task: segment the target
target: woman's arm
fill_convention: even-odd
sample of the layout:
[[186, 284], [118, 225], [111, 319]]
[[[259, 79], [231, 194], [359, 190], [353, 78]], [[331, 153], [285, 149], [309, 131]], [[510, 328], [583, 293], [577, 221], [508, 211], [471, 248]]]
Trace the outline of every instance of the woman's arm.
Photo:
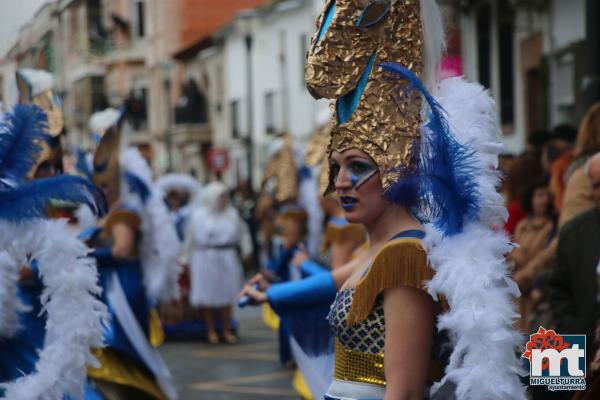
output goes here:
[[435, 304], [431, 297], [423, 290], [409, 287], [401, 287], [386, 290], [384, 294], [385, 336], [385, 364], [384, 369], [387, 385], [384, 400], [422, 400], [425, 396], [434, 329], [435, 313]]
[[112, 253], [115, 258], [125, 258], [132, 257], [135, 253], [135, 247], [136, 243], [134, 231], [128, 224], [120, 222], [116, 222], [112, 227], [112, 236], [114, 240], [112, 249]]

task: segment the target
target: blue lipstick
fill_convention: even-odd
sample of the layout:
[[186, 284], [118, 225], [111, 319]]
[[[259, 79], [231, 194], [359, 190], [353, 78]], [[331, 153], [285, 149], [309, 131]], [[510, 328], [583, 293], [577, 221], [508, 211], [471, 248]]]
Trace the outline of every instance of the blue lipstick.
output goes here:
[[353, 197], [347, 196], [341, 196], [340, 199], [342, 207], [345, 211], [352, 211], [356, 206], [359, 201], [359, 200]]

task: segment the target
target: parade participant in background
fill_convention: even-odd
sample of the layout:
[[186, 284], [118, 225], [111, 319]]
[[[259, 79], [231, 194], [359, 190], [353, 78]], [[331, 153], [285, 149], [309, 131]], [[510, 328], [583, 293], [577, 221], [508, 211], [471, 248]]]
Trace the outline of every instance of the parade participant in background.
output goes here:
[[193, 176], [184, 174], [167, 174], [159, 178], [156, 182], [156, 187], [158, 191], [162, 196], [167, 206], [173, 221], [176, 227], [179, 238], [183, 241], [186, 223], [190, 212], [190, 204], [200, 195], [201, 185]]
[[[36, 105], [17, 105], [0, 126], [0, 238], [0, 254], [3, 261], [0, 277], [0, 381], [3, 385], [0, 393], [6, 400], [29, 399], [43, 399], [61, 400], [66, 396], [81, 398], [84, 393], [86, 364], [92, 364], [91, 347], [102, 346], [102, 321], [106, 316], [106, 307], [94, 297], [100, 292], [94, 260], [87, 257], [89, 249], [80, 242], [67, 220], [46, 220], [57, 215], [63, 204], [85, 204], [96, 215], [105, 208], [102, 192], [82, 178], [71, 176], [53, 176], [55, 169], [48, 161], [50, 153], [47, 146], [52, 126], [47, 124], [47, 113]], [[50, 90], [51, 77], [46, 71], [27, 71], [28, 91], [34, 98], [23, 97], [22, 102], [48, 106], [46, 100], [54, 98], [41, 88]], [[38, 93], [43, 93], [44, 101], [37, 101]]]
[[219, 182], [212, 182], [202, 189], [201, 206], [193, 209], [190, 215], [186, 235], [184, 252], [190, 265], [191, 275], [190, 301], [193, 306], [202, 308], [207, 330], [208, 342], [216, 345], [219, 341], [216, 313], [220, 322], [223, 339], [229, 344], [237, 344], [237, 338], [233, 332], [231, 324], [231, 305], [237, 300], [237, 296], [242, 284], [242, 268], [240, 258], [240, 250], [243, 255], [252, 252], [247, 228], [236, 210], [230, 205], [227, 186]]
[[[515, 310], [509, 298], [517, 294], [502, 257], [510, 248], [506, 236], [492, 228], [507, 216], [497, 191], [498, 177], [494, 169], [501, 146], [497, 142], [498, 129], [493, 101], [481, 87], [455, 78], [436, 83], [433, 75], [439, 59], [443, 28], [434, 0], [364, 2], [328, 1], [319, 19], [318, 30], [309, 49], [306, 76], [309, 91], [316, 96], [336, 99], [336, 112], [329, 151], [330, 165], [328, 192], [337, 191], [349, 222], [364, 224], [369, 234], [369, 251], [339, 269], [303, 280], [305, 290], [279, 307], [302, 308], [329, 297], [340, 287], [329, 317], [336, 338], [334, 378], [326, 394], [327, 399], [421, 399], [428, 395], [442, 399], [525, 399], [518, 375], [519, 363], [514, 353], [521, 341], [511, 325]], [[442, 371], [436, 360], [437, 330], [447, 331], [453, 353], [442, 380], [430, 388], [431, 381], [440, 378]], [[259, 302], [276, 297], [273, 286], [266, 294], [246, 287], [244, 292]], [[439, 296], [445, 297], [450, 308], [438, 318], [445, 302]], [[426, 237], [421, 221], [432, 221]], [[425, 87], [437, 90], [437, 101]], [[430, 113], [421, 121], [422, 107]]]
[[[191, 175], [173, 173], [162, 176], [157, 180], [155, 185], [159, 194], [163, 199], [168, 208], [171, 219], [181, 243], [183, 243], [187, 224], [194, 202], [198, 202], [202, 185]], [[180, 265], [183, 269], [179, 283], [181, 297], [161, 306], [160, 313], [167, 340], [198, 337], [204, 335], [205, 328], [203, 322], [189, 302], [190, 282], [189, 265]]]
[[[514, 271], [522, 275], [534, 275], [539, 271], [531, 271], [532, 267], [530, 262], [537, 254], [545, 249], [553, 238], [556, 232], [556, 222], [547, 180], [542, 180], [532, 185], [525, 194], [523, 207], [528, 216], [520, 222], [515, 229], [514, 242], [519, 245], [508, 255], [509, 260], [513, 263]], [[518, 327], [523, 333], [527, 334], [536, 327], [530, 327], [529, 320], [533, 305], [529, 287], [522, 287], [519, 302], [521, 316]], [[534, 276], [529, 276], [529, 280], [533, 281]]]
[[94, 153], [93, 168], [93, 180], [105, 193], [109, 207], [109, 213], [97, 226], [84, 233], [83, 238], [95, 249], [93, 254], [97, 261], [102, 289], [102, 300], [108, 306], [110, 317], [105, 333], [106, 348], [94, 351], [100, 366], [88, 369], [88, 375], [95, 389], [95, 395], [102, 399], [175, 399], [176, 395], [168, 368], [155, 348], [162, 340], [162, 327], [153, 306], [157, 301], [168, 301], [177, 295], [179, 270], [176, 261], [179, 250], [179, 241], [162, 199], [152, 189], [150, 168], [137, 149], [128, 147], [125, 151], [119, 127], [123, 113], [112, 108], [92, 116], [90, 127], [99, 140]]

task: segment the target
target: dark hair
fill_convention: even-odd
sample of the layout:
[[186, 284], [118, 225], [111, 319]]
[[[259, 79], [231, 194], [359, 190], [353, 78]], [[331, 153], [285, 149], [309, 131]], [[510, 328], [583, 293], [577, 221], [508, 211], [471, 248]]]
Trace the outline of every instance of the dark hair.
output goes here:
[[509, 196], [509, 201], [518, 200], [523, 201], [525, 193], [531, 185], [539, 180], [543, 179], [544, 175], [543, 169], [540, 160], [532, 155], [527, 153], [518, 156], [511, 164], [506, 174], [505, 186]]
[[567, 123], [563, 123], [565, 124], [560, 124], [555, 126], [552, 130], [550, 134], [551, 140], [555, 139], [564, 140], [570, 143], [574, 143], [576, 139], [577, 135], [577, 129], [573, 126]]
[[[540, 179], [534, 182], [527, 188], [522, 199], [522, 204], [523, 208], [528, 215], [533, 214], [533, 200], [536, 190], [541, 188], [548, 189], [549, 180], [545, 178], [544, 179]], [[546, 211], [547, 216], [553, 216], [553, 202], [549, 199], [548, 204]]]

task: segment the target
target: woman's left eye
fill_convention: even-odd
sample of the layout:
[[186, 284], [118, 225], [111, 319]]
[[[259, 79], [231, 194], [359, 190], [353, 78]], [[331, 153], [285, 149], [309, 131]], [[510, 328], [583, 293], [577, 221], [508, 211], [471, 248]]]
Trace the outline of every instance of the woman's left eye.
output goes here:
[[357, 22], [356, 26], [362, 28], [366, 28], [371, 27], [377, 24], [384, 19], [389, 12], [391, 7], [391, 0], [372, 0], [363, 10]]
[[369, 164], [361, 162], [351, 162], [349, 165], [349, 169], [350, 169], [352, 173], [359, 175], [371, 171], [374, 167]]

